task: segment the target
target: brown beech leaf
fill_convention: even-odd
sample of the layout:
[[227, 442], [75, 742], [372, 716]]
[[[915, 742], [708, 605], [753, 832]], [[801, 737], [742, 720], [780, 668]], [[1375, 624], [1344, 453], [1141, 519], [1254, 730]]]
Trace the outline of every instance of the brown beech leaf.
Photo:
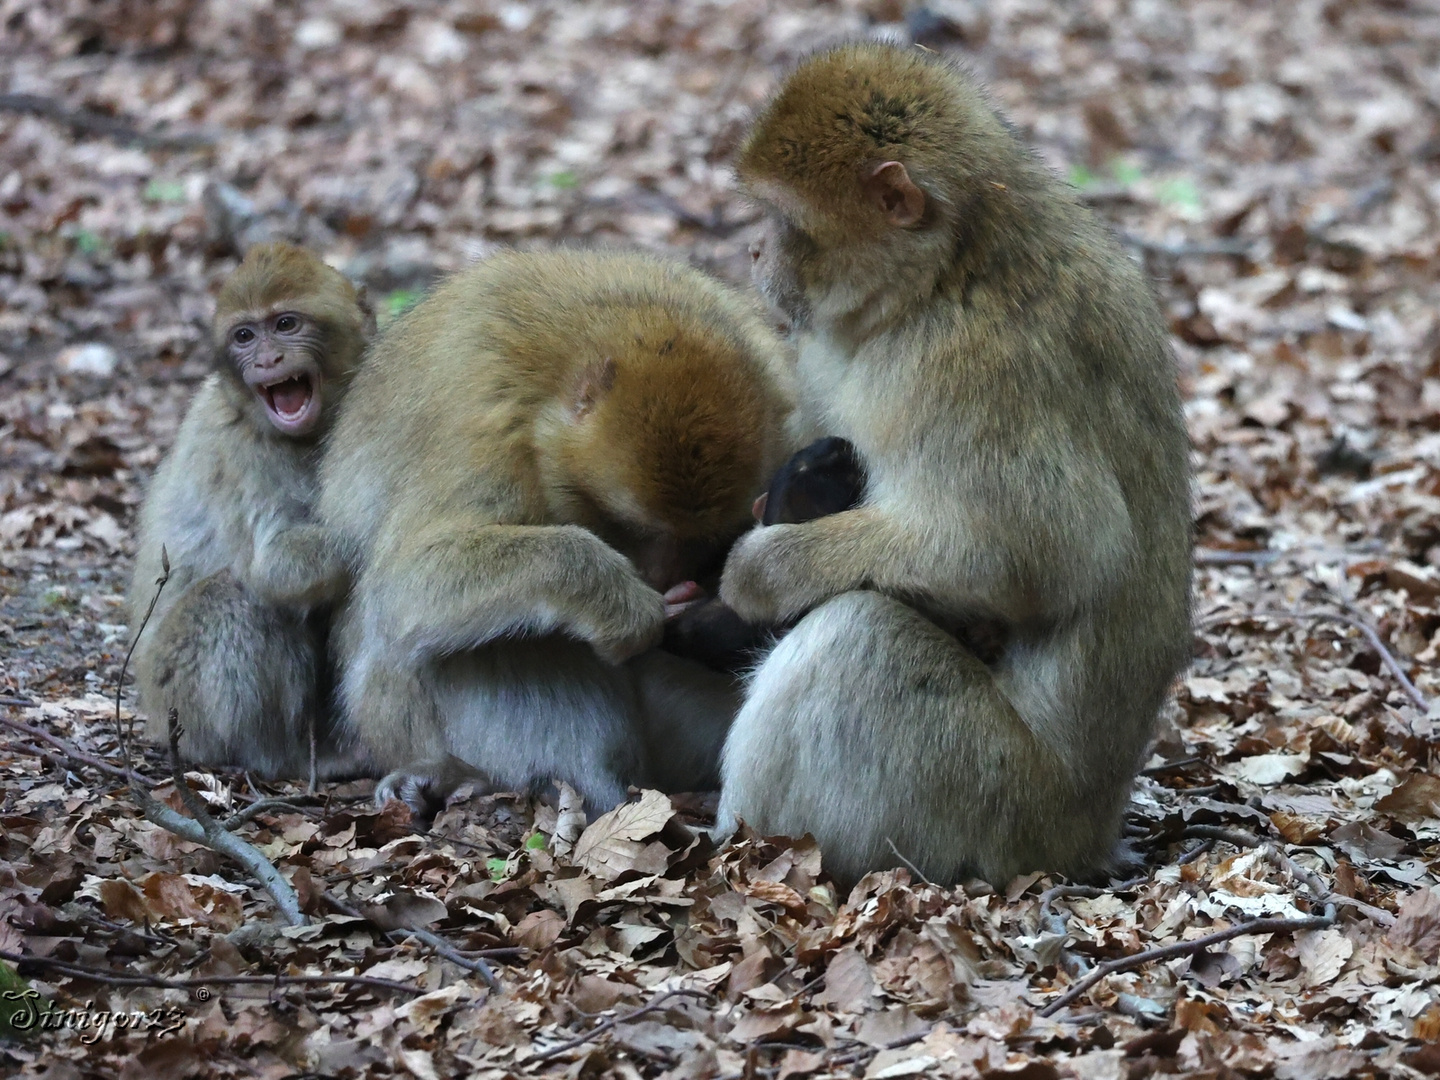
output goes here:
[[1398, 786], [1374, 804], [1376, 810], [1409, 823], [1427, 819], [1440, 818], [1440, 778], [1426, 773], [1414, 773]]
[[1399, 917], [1387, 935], [1388, 940], [1397, 945], [1413, 948], [1432, 962], [1440, 951], [1440, 887], [1417, 890], [1404, 898], [1400, 905]]
[[584, 831], [576, 842], [572, 856], [574, 862], [602, 879], [612, 880], [633, 867], [646, 848], [642, 841], [659, 833], [675, 814], [669, 797], [657, 791], [645, 790], [637, 802], [625, 804], [601, 816]]

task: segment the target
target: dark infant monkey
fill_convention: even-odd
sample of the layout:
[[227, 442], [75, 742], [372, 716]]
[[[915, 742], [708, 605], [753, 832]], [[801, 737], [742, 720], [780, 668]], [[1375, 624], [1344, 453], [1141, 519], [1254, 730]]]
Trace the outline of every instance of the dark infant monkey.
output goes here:
[[[832, 436], [820, 439], [796, 452], [773, 476], [769, 489], [754, 502], [754, 518], [763, 525], [803, 523], [854, 508], [864, 499], [866, 472], [853, 445], [846, 439]], [[783, 627], [748, 623], [720, 600], [706, 597], [699, 585], [673, 590], [667, 597], [676, 613], [667, 622], [662, 648], [726, 673], [737, 673], [752, 665], [758, 653], [782, 634]]]

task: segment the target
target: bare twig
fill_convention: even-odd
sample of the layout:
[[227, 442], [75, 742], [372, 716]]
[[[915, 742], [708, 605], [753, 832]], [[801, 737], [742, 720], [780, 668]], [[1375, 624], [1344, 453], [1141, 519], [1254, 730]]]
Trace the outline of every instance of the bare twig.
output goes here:
[[[503, 985], [482, 956], [468, 957], [462, 954], [441, 937], [427, 930], [414, 927], [406, 927], [399, 930], [382, 930], [390, 940], [398, 944], [408, 935], [416, 937], [443, 958], [460, 967], [476, 974], [495, 992], [503, 994]], [[342, 914], [370, 922], [359, 910], [341, 900], [328, 890], [322, 894], [326, 902]]]
[[301, 808], [295, 806], [283, 798], [259, 798], [246, 807], [220, 822], [220, 827], [228, 831], [233, 831], [262, 813], [281, 809], [301, 813]]
[[166, 134], [141, 131], [128, 122], [92, 110], [69, 108], [56, 99], [34, 94], [10, 93], [0, 95], [0, 110], [40, 116], [65, 126], [81, 136], [98, 136], [151, 149], [194, 149], [213, 145], [214, 139], [195, 133]]
[[171, 708], [168, 715], [168, 723], [173, 779], [178, 792], [194, 820], [186, 818], [132, 785], [131, 792], [138, 800], [143, 814], [147, 819], [175, 834], [229, 856], [250, 872], [271, 895], [285, 920], [291, 926], [305, 925], [307, 921], [294, 890], [274, 865], [257, 848], [229, 832], [211, 816], [203, 801], [190, 788], [184, 777], [178, 745], [181, 732], [176, 709]]
[[1205, 838], [1209, 844], [1219, 841], [1237, 848], [1252, 848], [1273, 864], [1287, 871], [1304, 885], [1318, 904], [1332, 904], [1354, 907], [1382, 926], [1392, 926], [1396, 920], [1391, 913], [1357, 899], [1333, 893], [1319, 876], [1301, 865], [1279, 848], [1277, 843], [1244, 830], [1204, 825], [1188, 826], [1181, 834], [1182, 838]]
[[41, 966], [70, 977], [83, 978], [110, 985], [123, 986], [146, 986], [186, 990], [221, 985], [245, 985], [294, 986], [310, 984], [353, 985], [419, 995], [427, 992], [419, 987], [386, 979], [364, 976], [320, 975], [213, 975], [176, 979], [133, 971], [118, 972], [48, 957], [11, 953], [0, 949], [0, 959], [13, 963]]
[[1281, 557], [1279, 552], [1267, 550], [1235, 551], [1220, 549], [1211, 549], [1195, 548], [1193, 554], [1193, 561], [1199, 566], [1227, 566], [1238, 565], [1263, 566], [1275, 561]]
[[630, 1022], [657, 1010], [668, 1001], [678, 996], [688, 996], [708, 999], [713, 996], [707, 991], [689, 988], [674, 988], [660, 995], [647, 1004], [607, 1020], [583, 1034], [547, 1050], [535, 1053], [517, 1063], [520, 1068], [545, 1062], [561, 1054], [592, 1041], [620, 1024]]
[[317, 788], [317, 720], [312, 710], [308, 724], [309, 764], [307, 794], [312, 795], [316, 794]]
[[85, 765], [112, 776], [128, 781], [132, 778], [125, 769], [82, 751], [66, 740], [41, 728], [0, 716], [0, 724], [46, 742], [55, 747], [68, 759], [75, 763]]
[[25, 699], [7, 696], [0, 696], [0, 705], [18, 708], [29, 708], [36, 707], [39, 703]]
[[1132, 890], [1149, 880], [1149, 875], [1144, 875], [1110, 886], [1090, 886], [1070, 884], [1059, 885], [1047, 890], [1039, 896], [1041, 918], [1051, 913], [1051, 906], [1056, 899], [1072, 897], [1085, 898], [1094, 898]]
[[1219, 614], [1200, 620], [1196, 625], [1203, 628], [1227, 624], [1268, 620], [1300, 622], [1315, 621], [1330, 621], [1349, 626], [1361, 632], [1408, 696], [1421, 710], [1428, 711], [1429, 701], [1410, 679], [1399, 662], [1374, 628], [1353, 610], [1349, 612], [1317, 610], [1301, 612], [1262, 611]]
[[138, 643], [151, 618], [170, 576], [170, 567], [167, 548], [162, 543], [161, 552], [161, 575], [157, 578], [155, 591], [126, 652], [117, 680], [115, 703], [115, 729], [127, 776], [133, 788], [134, 783], [129, 774], [131, 763], [130, 742], [121, 721], [121, 707], [124, 683], [129, 664]]
[[1037, 1011], [1037, 1016], [1048, 1017], [1075, 1000], [1109, 975], [1138, 968], [1153, 962], [1181, 956], [1193, 956], [1214, 945], [1245, 935], [1319, 929], [1332, 925], [1335, 918], [1333, 905], [1328, 905], [1323, 915], [1298, 918], [1284, 918], [1272, 917], [1252, 919], [1199, 938], [1151, 948], [1130, 956], [1115, 959], [1099, 965], [1058, 998]]
[[120, 716], [125, 673], [138, 641], [146, 628], [170, 575], [168, 553], [162, 545], [161, 554], [162, 575], [156, 580], [155, 592], [127, 651], [117, 682], [114, 723], [124, 762], [124, 771], [131, 797], [147, 820], [181, 838], [229, 856], [247, 870], [270, 894], [287, 923], [293, 927], [307, 923], [293, 888], [259, 849], [231, 833], [211, 816], [203, 802], [190, 788], [184, 778], [178, 743], [181, 731], [176, 710], [170, 709], [168, 716], [169, 742], [172, 776], [178, 793], [194, 818], [188, 818], [155, 799], [141, 787], [131, 768], [130, 744]]
[[1142, 769], [1141, 774], [1147, 776], [1152, 776], [1204, 761], [1199, 755], [1190, 755], [1166, 761], [1159, 765]]
[[891, 838], [887, 836], [885, 841], [897, 859], [913, 873], [919, 881], [925, 884], [932, 884], [919, 868], [900, 851]]
[[1213, 849], [1215, 842], [1212, 838], [1211, 840], [1206, 840], [1195, 848], [1179, 857], [1176, 861], [1176, 866], [1182, 866], [1198, 859]]

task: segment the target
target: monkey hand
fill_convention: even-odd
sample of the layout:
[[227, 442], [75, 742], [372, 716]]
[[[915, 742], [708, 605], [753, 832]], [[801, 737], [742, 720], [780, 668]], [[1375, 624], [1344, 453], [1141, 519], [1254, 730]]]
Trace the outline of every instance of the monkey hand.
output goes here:
[[572, 625], [575, 633], [590, 644], [602, 659], [613, 664], [619, 664], [659, 644], [664, 634], [665, 602], [661, 594], [640, 579], [628, 562], [624, 561], [609, 587], [600, 590], [587, 616], [576, 619]]
[[739, 540], [730, 551], [725, 564], [719, 591], [720, 599], [747, 623], [773, 625], [800, 614], [813, 604], [793, 594], [777, 571], [786, 565], [791, 535], [803, 526], [789, 525], [774, 525], [753, 529]]
[[348, 568], [335, 546], [331, 532], [320, 525], [307, 524], [295, 526], [275, 533], [257, 546], [252, 564], [252, 584], [256, 591], [270, 603], [288, 607], [310, 608], [333, 603], [343, 598], [351, 583]]
[[465, 782], [475, 782], [488, 793], [497, 789], [487, 774], [452, 755], [410, 763], [403, 768], [391, 772], [378, 781], [374, 793], [374, 803], [380, 809], [391, 799], [403, 802], [417, 815], [428, 820], [443, 809], [450, 795]]

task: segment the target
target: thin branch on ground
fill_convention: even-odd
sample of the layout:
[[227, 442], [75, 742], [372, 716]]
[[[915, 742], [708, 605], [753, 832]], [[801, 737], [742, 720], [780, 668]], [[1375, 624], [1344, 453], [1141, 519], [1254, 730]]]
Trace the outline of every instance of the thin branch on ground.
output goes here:
[[172, 708], [168, 715], [169, 736], [174, 784], [192, 818], [187, 818], [155, 799], [132, 784], [130, 789], [146, 819], [176, 835], [231, 857], [248, 871], [271, 895], [286, 922], [293, 927], [307, 924], [295, 891], [275, 866], [257, 848], [228, 831], [210, 815], [203, 801], [190, 788], [184, 777], [178, 745], [181, 732], [176, 710]]
[[297, 813], [303, 813], [302, 809], [282, 798], [259, 798], [246, 807], [220, 822], [220, 827], [227, 831], [233, 831], [263, 813], [278, 810], [285, 810]]
[[[407, 936], [414, 936], [444, 959], [464, 969], [479, 975], [489, 988], [497, 993], [503, 993], [503, 985], [482, 956], [467, 957], [454, 948], [451, 944], [432, 932], [421, 928], [407, 927], [397, 930], [381, 930], [395, 944], [401, 944]], [[342, 914], [374, 924], [357, 909], [343, 901], [327, 890], [322, 893], [323, 898], [329, 905]]]
[[930, 881], [917, 866], [900, 851], [891, 838], [887, 836], [886, 842], [892, 852], [901, 863], [911, 871], [919, 881], [927, 885], [932, 884]]
[[145, 819], [181, 838], [228, 856], [248, 871], [270, 894], [285, 921], [292, 926], [305, 925], [307, 921], [294, 889], [260, 850], [232, 833], [212, 817], [202, 800], [190, 789], [184, 777], [179, 749], [180, 727], [176, 710], [172, 708], [167, 715], [172, 778], [179, 795], [192, 815], [190, 819], [155, 799], [142, 788], [131, 768], [130, 742], [120, 716], [125, 673], [136, 646], [148, 624], [170, 575], [168, 554], [162, 545], [161, 554], [162, 575], [156, 580], [156, 589], [128, 650], [117, 681], [114, 722], [122, 753], [129, 793]]
[[1141, 967], [1154, 962], [1184, 956], [1194, 956], [1210, 947], [1241, 936], [1270, 933], [1291, 932], [1330, 927], [1335, 921], [1334, 905], [1328, 905], [1324, 914], [1298, 918], [1265, 917], [1246, 921], [1202, 937], [1147, 949], [1135, 954], [1102, 963], [1058, 998], [1037, 1011], [1037, 1016], [1048, 1017], [1078, 998], [1107, 976]]
[[1135, 889], [1149, 880], [1149, 874], [1127, 880], [1111, 886], [1091, 886], [1071, 884], [1058, 885], [1042, 893], [1039, 898], [1040, 905], [1039, 910], [1042, 918], [1052, 913], [1051, 906], [1056, 899], [1071, 897], [1086, 898], [1095, 898]]
[[54, 958], [12, 953], [0, 949], [0, 959], [12, 963], [39, 966], [73, 978], [83, 978], [113, 986], [149, 986], [161, 988], [186, 990], [221, 985], [297, 986], [311, 984], [327, 984], [360, 986], [418, 995], [427, 992], [419, 987], [386, 979], [364, 976], [326, 975], [213, 975], [184, 978], [171, 978], [133, 971], [118, 972]]
[[40, 703], [25, 699], [7, 696], [0, 696], [0, 705], [17, 708], [30, 708], [37, 707]]
[[139, 641], [151, 618], [170, 576], [170, 565], [166, 546], [161, 545], [161, 574], [156, 580], [154, 593], [128, 647], [117, 678], [115, 701], [115, 731], [128, 779], [133, 789], [135, 780], [129, 774], [132, 762], [129, 734], [133, 734], [133, 712], [129, 733], [123, 726], [121, 716], [123, 690], [128, 667]]
[[521, 1067], [540, 1064], [568, 1051], [590, 1042], [621, 1024], [630, 1022], [659, 1009], [668, 1001], [680, 995], [708, 999], [714, 996], [709, 992], [694, 988], [674, 988], [660, 995], [648, 1003], [626, 1013], [618, 1015], [605, 1021], [583, 1034], [547, 1050], [535, 1053], [516, 1063]]
[[1308, 889], [1317, 904], [1334, 904], [1353, 907], [1381, 925], [1387, 927], [1393, 925], [1397, 918], [1391, 913], [1354, 898], [1333, 893], [1319, 876], [1301, 865], [1282, 850], [1275, 841], [1241, 829], [1204, 825], [1194, 825], [1186, 828], [1180, 835], [1184, 838], [1202, 838], [1212, 845], [1217, 841], [1226, 843], [1238, 849], [1250, 848], [1255, 850], [1274, 865], [1290, 873]]
[[149, 149], [197, 149], [214, 145], [215, 139], [198, 133], [163, 133], [142, 131], [129, 122], [84, 108], [72, 108], [53, 98], [29, 93], [0, 94], [0, 111], [28, 114], [45, 118], [69, 128], [78, 135], [103, 137], [124, 144], [132, 144]]
[[1213, 849], [1215, 842], [1213, 839], [1208, 839], [1190, 851], [1185, 853], [1177, 859], [1175, 865], [1182, 866], [1198, 859]]
[[128, 782], [132, 778], [125, 769], [83, 751], [66, 740], [41, 728], [5, 717], [0, 717], [0, 724], [46, 742], [60, 751], [66, 759], [77, 765], [84, 765]]
[[[1134, 889], [1149, 880], [1149, 875], [1143, 875], [1112, 886], [1093, 886], [1066, 884], [1053, 887], [1040, 895], [1038, 917], [1041, 928], [1048, 933], [1068, 936], [1068, 917], [1057, 913], [1051, 908], [1056, 899], [1068, 897], [1093, 898]], [[1092, 966], [1088, 959], [1067, 949], [1062, 939], [1060, 947], [1060, 959], [1072, 977], [1079, 978], [1089, 972]]]
[[1193, 552], [1193, 561], [1198, 566], [1265, 566], [1281, 558], [1281, 553], [1267, 550], [1253, 551], [1234, 551], [1219, 549], [1210, 549], [1196, 548]]
[[1203, 758], [1197, 755], [1190, 755], [1163, 762], [1159, 765], [1142, 769], [1140, 775], [1152, 776], [1202, 762]]
[[1423, 711], [1429, 711], [1429, 701], [1411, 680], [1397, 659], [1375, 629], [1354, 610], [1344, 611], [1315, 610], [1300, 612], [1264, 611], [1229, 613], [1210, 616], [1197, 622], [1197, 628], [1264, 620], [1300, 622], [1319, 621], [1337, 622], [1360, 631], [1399, 684], [1406, 695]]

